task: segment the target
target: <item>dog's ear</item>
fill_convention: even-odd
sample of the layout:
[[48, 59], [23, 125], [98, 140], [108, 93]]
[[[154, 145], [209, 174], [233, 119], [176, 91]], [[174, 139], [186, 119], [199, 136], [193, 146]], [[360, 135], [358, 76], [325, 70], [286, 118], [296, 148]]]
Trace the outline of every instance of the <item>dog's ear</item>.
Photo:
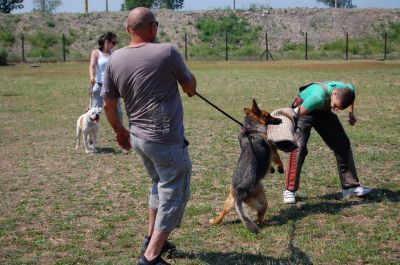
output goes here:
[[254, 98], [253, 100], [252, 111], [255, 115], [260, 116], [261, 112]]
[[248, 108], [243, 108], [244, 113], [247, 115], [252, 111]]

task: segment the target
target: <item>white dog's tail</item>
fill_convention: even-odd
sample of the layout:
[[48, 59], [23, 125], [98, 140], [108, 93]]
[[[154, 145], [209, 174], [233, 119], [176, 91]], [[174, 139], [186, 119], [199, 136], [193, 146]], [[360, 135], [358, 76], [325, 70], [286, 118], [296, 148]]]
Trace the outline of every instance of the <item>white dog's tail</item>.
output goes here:
[[236, 200], [235, 198], [235, 208], [241, 220], [245, 225], [245, 226], [253, 232], [256, 233], [258, 233], [260, 229], [257, 225], [248, 215], [246, 211], [243, 206], [244, 204], [243, 200]]

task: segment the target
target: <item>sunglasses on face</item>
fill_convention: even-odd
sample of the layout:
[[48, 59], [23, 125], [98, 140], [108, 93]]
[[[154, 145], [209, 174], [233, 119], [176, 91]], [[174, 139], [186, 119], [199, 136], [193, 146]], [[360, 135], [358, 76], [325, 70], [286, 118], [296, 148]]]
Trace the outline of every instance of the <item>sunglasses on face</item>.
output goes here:
[[150, 22], [149, 25], [154, 24], [155, 24], [157, 28], [159, 25], [158, 21], [152, 21], [154, 22]]

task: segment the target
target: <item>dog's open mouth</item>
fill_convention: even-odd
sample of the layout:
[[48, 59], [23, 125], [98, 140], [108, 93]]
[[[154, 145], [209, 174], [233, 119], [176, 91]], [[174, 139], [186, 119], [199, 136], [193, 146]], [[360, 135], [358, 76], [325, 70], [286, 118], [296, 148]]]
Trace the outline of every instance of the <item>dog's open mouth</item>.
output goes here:
[[99, 115], [96, 115], [92, 120], [93, 122], [98, 123], [99, 121]]

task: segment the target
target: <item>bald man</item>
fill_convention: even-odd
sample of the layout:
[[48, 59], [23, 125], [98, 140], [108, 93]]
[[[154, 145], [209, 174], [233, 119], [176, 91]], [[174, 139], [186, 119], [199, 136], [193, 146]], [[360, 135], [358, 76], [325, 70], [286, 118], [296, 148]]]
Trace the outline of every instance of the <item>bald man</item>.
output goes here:
[[[137, 264], [169, 264], [161, 258], [162, 254], [177, 247], [167, 240], [169, 233], [180, 225], [186, 205], [190, 196], [191, 162], [188, 152], [188, 142], [184, 136], [183, 115], [183, 108], [178, 88], [178, 82], [186, 94], [190, 97], [196, 94], [196, 79], [188, 69], [177, 50], [169, 43], [158, 44], [154, 43], [156, 39], [158, 24], [154, 15], [148, 8], [139, 7], [132, 10], [128, 15], [125, 26], [131, 40], [129, 45], [114, 52], [109, 61], [105, 75], [101, 94], [104, 98], [104, 108], [107, 118], [115, 133], [118, 144], [127, 151], [132, 147], [141, 157], [145, 167], [153, 183], [149, 197], [149, 216], [148, 233], [145, 237], [142, 248], [142, 255]], [[123, 127], [118, 117], [117, 106], [117, 101], [120, 96], [124, 99], [129, 122], [129, 130]]]

